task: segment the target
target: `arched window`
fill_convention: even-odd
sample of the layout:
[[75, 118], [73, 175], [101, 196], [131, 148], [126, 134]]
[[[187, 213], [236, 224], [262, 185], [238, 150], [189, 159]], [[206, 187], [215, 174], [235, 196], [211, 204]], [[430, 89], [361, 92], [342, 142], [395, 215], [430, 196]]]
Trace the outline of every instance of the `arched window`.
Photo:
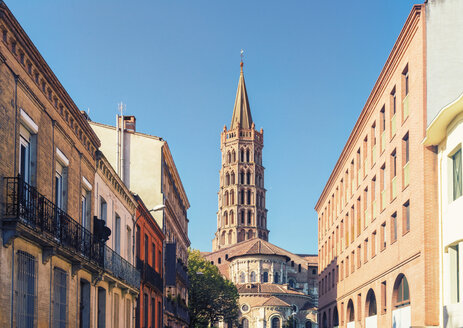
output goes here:
[[252, 282], [256, 282], [256, 274], [253, 270], [250, 275], [250, 281]]
[[336, 306], [333, 310], [333, 325], [334, 327], [338, 327], [339, 325], [339, 317], [337, 308]]
[[352, 322], [356, 320], [355, 319], [354, 307], [352, 299], [350, 299], [347, 306], [347, 320], [348, 322]]
[[246, 174], [246, 182], [248, 185], [251, 184], [251, 173], [249, 170]]
[[252, 214], [251, 210], [248, 210], [248, 225], [251, 225], [252, 223]]
[[377, 307], [375, 295], [373, 289], [370, 289], [367, 294], [366, 301], [366, 309], [367, 317], [377, 315]]
[[394, 285], [394, 305], [396, 308], [406, 306], [410, 304], [410, 297], [408, 281], [404, 275], [400, 275], [396, 280], [395, 284]]
[[232, 242], [232, 231], [229, 231], [228, 234], [228, 244], [231, 244]]
[[248, 148], [246, 151], [246, 162], [250, 162], [250, 152]]
[[279, 282], [279, 276], [278, 272], [275, 272], [274, 275], [274, 283], [278, 284]]
[[301, 264], [299, 264], [298, 267], [298, 272], [301, 272]]
[[252, 239], [254, 235], [253, 236], [253, 231], [251, 230], [248, 231], [247, 239]]
[[242, 209], [240, 213], [241, 219], [241, 224], [244, 224], [245, 222], [245, 211], [243, 210]]
[[223, 217], [224, 217], [225, 225], [228, 225], [228, 213], [226, 212], [224, 212]]
[[249, 189], [247, 192], [247, 203], [248, 205], [251, 204], [251, 192]]
[[233, 205], [235, 204], [234, 196], [234, 192], [232, 189], [230, 192], [230, 204]]
[[280, 328], [280, 319], [278, 317], [274, 317], [271, 322], [271, 328]]
[[226, 186], [230, 185], [230, 177], [229, 173], [226, 173], [226, 181], [225, 182]]
[[244, 162], [244, 151], [245, 150], [241, 149], [240, 154], [240, 161], [243, 162]]
[[245, 283], [245, 273], [244, 272], [240, 272], [240, 283]]
[[225, 244], [225, 231], [223, 231], [221, 235], [220, 244], [223, 245]]
[[249, 328], [249, 324], [248, 319], [244, 318], [243, 317], [241, 324], [241, 328]]
[[230, 163], [231, 161], [231, 155], [229, 151], [227, 154], [227, 163]]
[[322, 324], [322, 328], [328, 328], [328, 322], [326, 312], [323, 313]]
[[234, 163], [236, 160], [236, 154], [234, 149], [232, 152], [232, 159]]
[[224, 196], [225, 200], [225, 205], [228, 206], [229, 204], [229, 195], [228, 191], [226, 191]]
[[289, 287], [294, 288], [295, 286], [295, 281], [293, 279], [289, 279], [288, 283], [289, 285]]
[[266, 271], [263, 272], [263, 277], [262, 281], [265, 283], [266, 282], [268, 282], [268, 272]]
[[238, 242], [244, 241], [245, 237], [245, 232], [244, 230], [240, 230], [238, 234]]
[[231, 209], [230, 214], [230, 222], [233, 226], [234, 222], [234, 213]]
[[[257, 215], [257, 227], [260, 227], [260, 215]], [[260, 238], [260, 235], [259, 236]]]
[[231, 183], [232, 185], [235, 184], [235, 175], [233, 171], [231, 174]]
[[243, 184], [245, 183], [245, 175], [244, 171], [241, 171], [240, 174], [240, 183]]
[[240, 204], [244, 205], [245, 203], [245, 194], [244, 190], [241, 190]]

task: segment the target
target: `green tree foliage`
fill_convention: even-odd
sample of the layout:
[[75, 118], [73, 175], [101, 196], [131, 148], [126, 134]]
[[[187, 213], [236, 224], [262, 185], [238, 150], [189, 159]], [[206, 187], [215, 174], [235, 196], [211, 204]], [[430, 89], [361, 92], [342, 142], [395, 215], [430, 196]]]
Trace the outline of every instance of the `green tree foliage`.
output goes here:
[[217, 267], [203, 258], [198, 250], [190, 250], [188, 261], [188, 272], [190, 284], [189, 291], [189, 297], [190, 327], [195, 328], [201, 328], [211, 326], [217, 321], [222, 320], [236, 324], [239, 314], [239, 310], [238, 301], [239, 295], [235, 285], [221, 275]]

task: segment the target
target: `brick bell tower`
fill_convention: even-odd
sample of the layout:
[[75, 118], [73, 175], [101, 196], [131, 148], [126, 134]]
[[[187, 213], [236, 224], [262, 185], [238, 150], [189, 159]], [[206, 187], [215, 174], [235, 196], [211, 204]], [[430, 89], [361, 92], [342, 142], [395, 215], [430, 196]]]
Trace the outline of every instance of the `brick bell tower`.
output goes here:
[[221, 136], [222, 165], [220, 172], [220, 188], [218, 195], [217, 231], [213, 240], [213, 251], [226, 247], [257, 237], [267, 241], [268, 237], [267, 222], [267, 210], [265, 206], [264, 169], [262, 165], [263, 130], [257, 131], [252, 119], [243, 72], [243, 61], [240, 62], [241, 70], [230, 129], [224, 126]]

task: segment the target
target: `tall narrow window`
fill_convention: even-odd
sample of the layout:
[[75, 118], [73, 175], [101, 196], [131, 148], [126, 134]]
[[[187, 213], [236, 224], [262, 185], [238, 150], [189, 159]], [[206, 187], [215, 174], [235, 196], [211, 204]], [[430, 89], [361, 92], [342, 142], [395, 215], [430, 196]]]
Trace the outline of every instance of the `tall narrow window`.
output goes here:
[[54, 272], [53, 287], [53, 328], [66, 328], [67, 299], [67, 275], [65, 271], [59, 268], [54, 267]]
[[376, 254], [376, 231], [374, 231], [371, 236], [371, 257], [373, 258]]
[[156, 322], [156, 306], [155, 299], [153, 296], [151, 299], [151, 327], [154, 328], [155, 328]]
[[126, 250], [127, 254], [127, 258], [130, 264], [132, 261], [132, 238], [133, 238], [131, 229], [127, 224], [126, 229], [126, 236], [127, 244], [126, 242], [127, 248]]
[[147, 294], [145, 292], [143, 299], [143, 306], [144, 318], [143, 323], [144, 321], [144, 327], [148, 327], [148, 314], [149, 308], [148, 299], [149, 299]]
[[403, 146], [403, 186], [405, 187], [409, 185], [409, 134], [407, 133], [404, 137], [402, 142]]
[[408, 200], [407, 202], [403, 204], [403, 229], [402, 227], [403, 234], [404, 234], [409, 231], [410, 231], [410, 203]]
[[459, 251], [459, 244], [454, 245], [448, 248], [449, 257], [450, 275], [450, 286], [453, 286], [450, 289], [450, 297], [451, 303], [459, 303], [461, 298], [460, 295], [460, 257], [461, 255]]
[[387, 307], [386, 287], [386, 281], [383, 281], [381, 284], [381, 312], [382, 314], [386, 313]]
[[408, 63], [404, 70], [402, 74], [403, 74], [404, 88], [404, 96], [407, 96], [409, 92], [409, 80]]
[[364, 241], [364, 262], [365, 264], [368, 260], [368, 252], [369, 240], [367, 237]]
[[381, 212], [386, 206], [386, 192], [385, 173], [385, 164], [382, 165], [380, 172], [380, 180], [381, 198]]
[[247, 220], [249, 226], [250, 225], [252, 224], [252, 213], [249, 209], [248, 214], [248, 222]]
[[381, 250], [384, 250], [386, 247], [386, 222], [385, 222], [381, 225], [380, 230], [380, 240]]
[[397, 212], [394, 212], [391, 217], [391, 243], [395, 242], [397, 239]]
[[396, 92], [396, 88], [394, 87], [391, 93], [391, 138], [395, 135], [396, 131], [396, 115], [397, 105]]
[[372, 213], [372, 221], [376, 218], [377, 212], [376, 192], [376, 177], [375, 175], [372, 179], [371, 186], [371, 195]]
[[121, 248], [120, 249], [121, 243], [121, 219], [120, 217], [116, 212], [115, 216], [114, 243], [115, 252], [118, 254], [120, 254]]
[[386, 140], [386, 136], [385, 132], [386, 128], [386, 124], [385, 107], [383, 106], [380, 112], [380, 122], [381, 144], [381, 153], [385, 150]]
[[137, 224], [136, 227], [136, 248], [136, 254], [137, 258], [140, 258], [141, 238], [140, 232], [140, 228]]
[[453, 200], [455, 200], [461, 196], [462, 194], [462, 166], [461, 149], [460, 149], [452, 156], [453, 172]]
[[113, 314], [114, 320], [114, 327], [118, 327], [120, 326], [119, 321], [119, 294], [115, 293], [114, 294], [114, 310]]
[[247, 193], [247, 204], [250, 205], [251, 203], [251, 190], [248, 190]]
[[376, 162], [377, 154], [377, 145], [376, 126], [376, 122], [374, 122], [371, 128], [371, 161], [372, 165]]
[[30, 139], [25, 137], [21, 136], [20, 141], [20, 160], [19, 173], [24, 181], [25, 182], [29, 184], [31, 183], [31, 165], [32, 167], [31, 158], [31, 148]]
[[397, 195], [397, 176], [396, 178], [397, 172], [397, 154], [395, 149], [391, 154], [391, 200], [395, 199]]
[[250, 152], [248, 148], [246, 151], [246, 162], [250, 162]]
[[156, 247], [154, 243], [152, 243], [152, 259], [151, 264], [152, 262], [152, 268], [155, 268], [156, 266]]
[[144, 261], [147, 265], [148, 263], [149, 256], [149, 251], [148, 247], [149, 243], [148, 235], [145, 234], [144, 241]]
[[17, 251], [17, 258], [18, 263], [17, 276], [16, 307], [16, 324], [18, 328], [24, 328], [35, 327], [37, 300], [37, 285], [36, 287], [37, 278], [36, 274], [37, 270], [37, 263], [35, 257], [23, 251]]
[[107, 221], [107, 204], [104, 198], [100, 196], [100, 219], [105, 221], [106, 223]]

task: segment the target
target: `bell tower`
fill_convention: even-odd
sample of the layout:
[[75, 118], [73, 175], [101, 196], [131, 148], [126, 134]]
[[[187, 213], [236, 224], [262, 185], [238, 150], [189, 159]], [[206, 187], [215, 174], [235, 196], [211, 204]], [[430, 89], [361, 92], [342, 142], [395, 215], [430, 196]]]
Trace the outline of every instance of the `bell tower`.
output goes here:
[[262, 165], [263, 135], [263, 130], [257, 131], [252, 119], [243, 72], [243, 61], [240, 62], [241, 69], [230, 129], [224, 126], [221, 136], [222, 165], [220, 171], [220, 187], [218, 195], [217, 231], [213, 240], [213, 251], [236, 244], [255, 237], [268, 241], [267, 218], [267, 210], [265, 206], [264, 169]]

